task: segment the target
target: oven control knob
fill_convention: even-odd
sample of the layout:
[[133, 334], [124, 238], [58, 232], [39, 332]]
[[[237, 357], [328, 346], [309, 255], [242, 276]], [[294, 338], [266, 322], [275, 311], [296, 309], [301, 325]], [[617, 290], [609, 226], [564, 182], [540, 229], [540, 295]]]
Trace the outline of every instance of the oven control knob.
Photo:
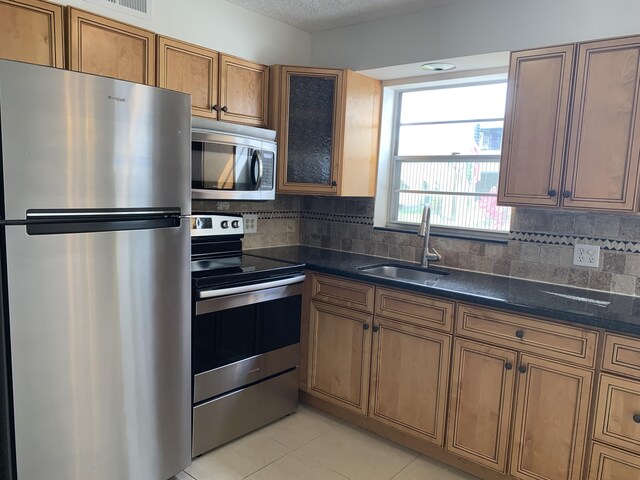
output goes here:
[[225, 220], [221, 222], [221, 228], [225, 229], [229, 228], [229, 221]]
[[236, 220], [232, 222], [231, 226], [235, 229], [239, 228], [239, 224], [240, 225], [238, 220]]

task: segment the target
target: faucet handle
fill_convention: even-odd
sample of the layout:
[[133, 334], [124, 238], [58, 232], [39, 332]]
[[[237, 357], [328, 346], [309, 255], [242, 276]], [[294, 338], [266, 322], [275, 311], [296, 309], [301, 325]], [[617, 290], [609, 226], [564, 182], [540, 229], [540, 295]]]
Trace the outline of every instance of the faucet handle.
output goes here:
[[442, 256], [434, 249], [432, 249], [432, 251], [428, 253], [431, 258], [428, 259], [433, 262], [437, 262], [442, 260]]

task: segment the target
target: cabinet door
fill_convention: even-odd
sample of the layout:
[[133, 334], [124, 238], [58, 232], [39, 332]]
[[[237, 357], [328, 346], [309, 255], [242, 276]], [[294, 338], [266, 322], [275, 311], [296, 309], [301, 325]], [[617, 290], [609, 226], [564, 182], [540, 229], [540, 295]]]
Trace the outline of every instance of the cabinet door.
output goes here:
[[521, 358], [518, 369], [517, 394], [510, 473], [517, 478], [529, 480], [580, 480], [583, 463], [592, 384], [592, 371], [524, 354]]
[[192, 105], [192, 114], [198, 116], [217, 119], [218, 101], [217, 93], [218, 83], [218, 52], [165, 37], [158, 37], [158, 86], [190, 94]]
[[569, 146], [563, 204], [568, 207], [591, 208], [624, 211], [634, 211], [637, 207], [638, 177], [640, 157], [640, 119], [638, 106], [640, 90], [640, 36], [579, 44], [571, 135]]
[[266, 126], [267, 122], [268, 98], [268, 66], [258, 64], [243, 60], [228, 55], [220, 54], [220, 101], [221, 109], [219, 114], [220, 120], [262, 127]]
[[479, 464], [504, 473], [506, 469], [512, 407], [515, 385], [515, 371], [517, 352], [460, 339], [455, 339], [448, 419], [447, 442], [447, 449], [451, 452]]
[[573, 68], [574, 44], [549, 48], [516, 52], [511, 55], [507, 101], [504, 129], [498, 200], [501, 205], [535, 205], [558, 206], [560, 185], [564, 156]]
[[62, 17], [63, 7], [38, 0], [22, 0], [12, 1], [0, 0], [0, 58], [60, 68], [64, 68]]
[[339, 114], [342, 110], [343, 88], [343, 72], [338, 70], [307, 68], [280, 67], [280, 96], [282, 104], [280, 108], [279, 145], [279, 158], [278, 189], [283, 192], [309, 194], [334, 194], [338, 193], [337, 182], [338, 163], [340, 148], [337, 133], [342, 130], [342, 118]]
[[600, 380], [594, 426], [594, 439], [628, 450], [640, 455], [640, 382], [629, 380], [608, 375], [602, 374]]
[[71, 70], [115, 78], [142, 84], [155, 85], [155, 40], [154, 33], [70, 7], [68, 13], [68, 65]]
[[368, 399], [371, 346], [371, 331], [372, 315], [314, 301], [311, 305], [311, 347], [309, 385], [309, 393], [328, 401], [366, 416]]
[[371, 375], [371, 388], [369, 410], [369, 417], [386, 424], [403, 432], [433, 443], [439, 446], [443, 446], [450, 359], [451, 336], [430, 331], [406, 324], [376, 317], [374, 328]]
[[590, 463], [588, 480], [636, 480], [640, 479], [640, 457], [615, 449], [595, 443], [594, 442]]

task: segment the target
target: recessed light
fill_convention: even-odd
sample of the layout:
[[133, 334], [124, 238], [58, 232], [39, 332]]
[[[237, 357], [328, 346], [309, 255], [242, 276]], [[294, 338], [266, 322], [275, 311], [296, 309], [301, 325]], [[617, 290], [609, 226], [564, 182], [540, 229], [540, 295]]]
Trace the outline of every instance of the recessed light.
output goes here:
[[426, 63], [422, 65], [421, 66], [422, 69], [429, 71], [445, 71], [453, 69], [457, 67], [453, 64], [449, 63], [433, 62], [429, 62], [431, 63]]

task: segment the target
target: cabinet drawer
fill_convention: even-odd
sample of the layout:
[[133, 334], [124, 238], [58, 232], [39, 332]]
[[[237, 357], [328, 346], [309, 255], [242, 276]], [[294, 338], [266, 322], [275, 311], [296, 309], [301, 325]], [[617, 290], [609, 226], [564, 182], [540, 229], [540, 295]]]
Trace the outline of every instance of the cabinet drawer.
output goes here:
[[375, 313], [388, 318], [404, 322], [435, 329], [450, 333], [452, 331], [454, 306], [453, 302], [437, 299], [417, 294], [408, 293], [384, 288], [377, 288]]
[[597, 342], [597, 336], [596, 332], [575, 327], [557, 324], [525, 316], [466, 305], [460, 305], [457, 310], [456, 329], [459, 335], [517, 349], [521, 351], [544, 355], [586, 366], [593, 367]]
[[638, 480], [640, 477], [640, 457], [602, 445], [594, 443], [590, 461], [588, 480]]
[[314, 274], [312, 282], [312, 299], [369, 313], [373, 313], [374, 299], [374, 286], [366, 284], [342, 279], [330, 276]]
[[638, 379], [640, 379], [640, 339], [611, 334], [606, 334], [603, 361], [603, 370], [609, 371]]
[[624, 379], [602, 374], [600, 380], [595, 424], [594, 429], [594, 438], [600, 441], [629, 450], [640, 454], [640, 382]]

